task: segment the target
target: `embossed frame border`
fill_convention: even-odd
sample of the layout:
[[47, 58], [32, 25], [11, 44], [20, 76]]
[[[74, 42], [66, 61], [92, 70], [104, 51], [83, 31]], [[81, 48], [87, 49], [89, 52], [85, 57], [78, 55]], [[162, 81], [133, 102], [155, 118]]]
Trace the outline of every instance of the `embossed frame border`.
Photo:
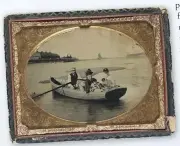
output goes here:
[[[173, 131], [169, 128], [171, 127], [169, 123], [174, 122], [171, 117], [175, 117], [173, 98], [173, 84], [171, 80], [171, 71], [172, 67], [171, 60], [171, 56], [170, 39], [169, 24], [167, 12], [158, 8], [146, 8], [142, 9], [130, 9], [112, 10], [108, 10], [86, 11], [64, 12], [47, 13], [33, 14], [15, 15], [11, 15], [5, 18], [4, 29], [5, 40], [6, 66], [7, 91], [8, 95], [8, 99], [9, 113], [10, 113], [9, 118], [10, 127], [12, 140], [17, 140], [16, 141], [21, 143], [28, 142], [39, 142], [54, 141], [71, 140], [92, 139], [107, 138], [130, 137], [153, 136], [168, 135]], [[11, 72], [12, 66], [10, 60], [11, 59], [10, 46], [9, 37], [10, 33], [9, 24], [9, 20], [28, 19], [48, 18], [65, 17], [70, 17], [93, 16], [120, 15], [125, 15], [132, 14], [130, 15], [147, 14], [156, 14], [162, 16], [162, 20], [163, 36], [165, 41], [164, 45], [165, 51], [166, 65], [167, 91], [168, 95], [167, 114], [167, 122], [164, 129], [158, 130], [144, 130], [144, 129], [133, 131], [113, 131], [97, 133], [97, 132], [86, 133], [78, 135], [79, 134], [66, 134], [56, 135], [42, 136], [37, 138], [29, 136], [27, 137], [18, 137], [15, 134], [14, 119], [14, 110], [13, 101], [12, 86], [11, 81], [12, 83]]]

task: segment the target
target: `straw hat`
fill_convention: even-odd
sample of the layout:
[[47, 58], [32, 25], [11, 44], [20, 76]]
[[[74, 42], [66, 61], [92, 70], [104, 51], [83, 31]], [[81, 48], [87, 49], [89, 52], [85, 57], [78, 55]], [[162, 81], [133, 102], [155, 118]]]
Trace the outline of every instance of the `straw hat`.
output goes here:
[[76, 71], [76, 68], [73, 68], [69, 71]]

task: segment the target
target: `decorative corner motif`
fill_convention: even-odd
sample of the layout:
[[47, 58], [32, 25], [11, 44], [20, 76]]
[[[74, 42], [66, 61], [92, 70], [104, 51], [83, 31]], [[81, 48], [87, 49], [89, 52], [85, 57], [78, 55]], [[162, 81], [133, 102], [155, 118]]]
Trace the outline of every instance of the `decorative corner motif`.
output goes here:
[[151, 15], [150, 18], [150, 22], [153, 27], [157, 27], [158, 26], [160, 22], [160, 18], [159, 15]]
[[18, 124], [17, 132], [18, 136], [28, 135], [28, 129], [25, 125], [21, 124], [19, 126]]
[[20, 32], [23, 26], [23, 23], [13, 22], [12, 23], [12, 35], [14, 36], [19, 32]]
[[163, 117], [159, 117], [161, 118], [158, 118], [154, 124], [154, 129], [165, 129], [165, 125], [166, 127], [165, 122], [165, 118]]

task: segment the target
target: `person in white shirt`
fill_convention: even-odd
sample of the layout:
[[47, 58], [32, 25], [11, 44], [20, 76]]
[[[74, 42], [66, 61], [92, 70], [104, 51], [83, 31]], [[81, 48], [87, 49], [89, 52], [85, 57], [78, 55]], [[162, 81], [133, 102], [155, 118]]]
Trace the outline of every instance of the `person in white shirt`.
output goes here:
[[101, 80], [102, 85], [109, 87], [111, 87], [115, 86], [115, 82], [109, 72], [108, 68], [104, 68], [103, 71], [104, 74]]

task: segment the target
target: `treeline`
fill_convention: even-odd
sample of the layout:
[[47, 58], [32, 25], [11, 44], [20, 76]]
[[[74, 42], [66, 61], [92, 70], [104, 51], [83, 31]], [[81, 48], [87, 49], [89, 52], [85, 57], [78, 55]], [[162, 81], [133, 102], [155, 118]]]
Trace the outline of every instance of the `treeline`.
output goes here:
[[39, 52], [37, 51], [31, 58], [29, 61], [29, 63], [38, 63], [53, 62], [73, 62], [78, 60], [77, 58], [73, 57], [69, 54], [66, 56], [60, 57], [60, 55], [54, 53], [48, 52], [42, 52], [44, 51]]
[[61, 57], [57, 54], [49, 52], [44, 52], [40, 51], [42, 52], [38, 52], [36, 53], [40, 53], [41, 59], [46, 59], [55, 58], [59, 58]]

